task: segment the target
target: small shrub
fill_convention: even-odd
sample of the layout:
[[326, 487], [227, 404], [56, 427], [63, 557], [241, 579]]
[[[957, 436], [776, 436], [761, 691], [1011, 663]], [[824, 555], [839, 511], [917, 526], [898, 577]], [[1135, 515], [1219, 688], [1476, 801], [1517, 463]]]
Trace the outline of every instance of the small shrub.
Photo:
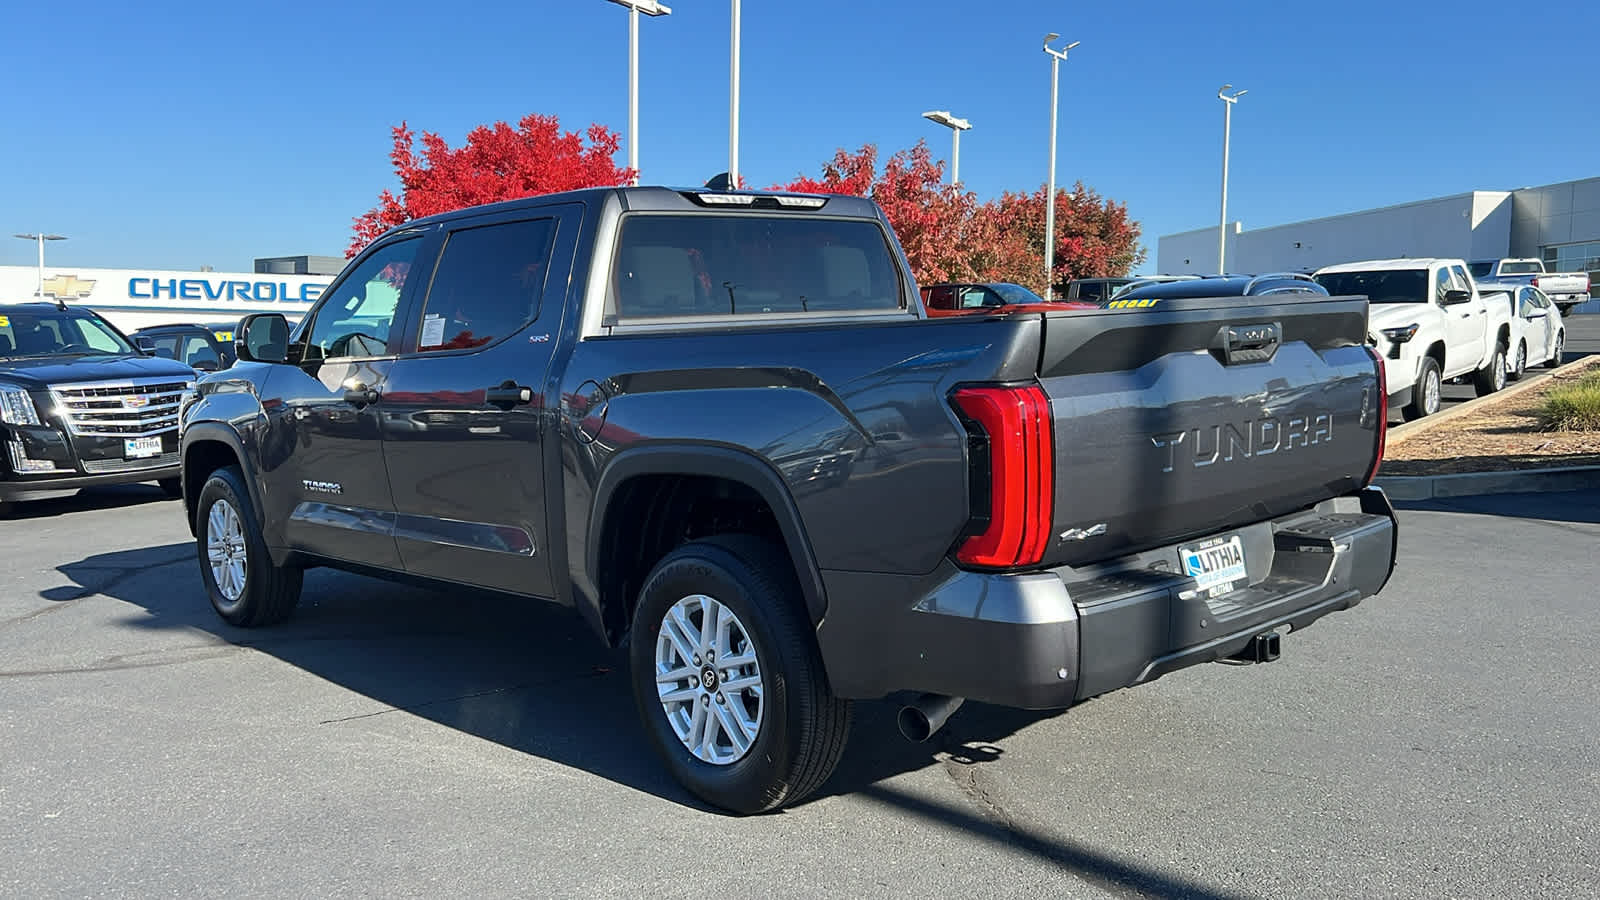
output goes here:
[[1538, 409], [1541, 424], [1548, 429], [1574, 431], [1600, 431], [1600, 370], [1587, 374], [1571, 384], [1558, 387], [1550, 391]]

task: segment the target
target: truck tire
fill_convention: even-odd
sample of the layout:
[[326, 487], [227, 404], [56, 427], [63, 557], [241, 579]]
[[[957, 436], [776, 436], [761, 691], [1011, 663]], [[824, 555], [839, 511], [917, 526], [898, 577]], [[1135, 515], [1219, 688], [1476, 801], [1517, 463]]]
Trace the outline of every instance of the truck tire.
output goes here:
[[789, 558], [769, 542], [742, 534], [695, 540], [676, 549], [658, 563], [642, 587], [630, 639], [631, 674], [637, 710], [649, 740], [682, 786], [706, 802], [741, 815], [768, 811], [797, 802], [822, 786], [842, 756], [849, 728], [850, 704], [832, 695]]
[[1558, 368], [1562, 364], [1562, 360], [1564, 348], [1564, 332], [1558, 332], [1555, 339], [1552, 355], [1544, 364], [1545, 368], [1550, 369]]
[[276, 566], [272, 560], [262, 537], [241, 471], [236, 465], [214, 470], [200, 491], [196, 511], [196, 545], [203, 581], [214, 610], [228, 623], [241, 627], [265, 626], [282, 622], [292, 614], [300, 597], [303, 574], [301, 569]]
[[1477, 371], [1474, 377], [1475, 394], [1480, 397], [1489, 395], [1502, 389], [1506, 382], [1506, 348], [1504, 344], [1497, 343], [1493, 354], [1487, 366]]
[[174, 478], [162, 479], [156, 482], [169, 499], [182, 499], [183, 495], [183, 487], [181, 477], [172, 477]]
[[1439, 365], [1432, 357], [1425, 357], [1422, 361], [1410, 403], [1403, 407], [1402, 414], [1405, 421], [1414, 421], [1437, 412], [1442, 402], [1442, 380]]

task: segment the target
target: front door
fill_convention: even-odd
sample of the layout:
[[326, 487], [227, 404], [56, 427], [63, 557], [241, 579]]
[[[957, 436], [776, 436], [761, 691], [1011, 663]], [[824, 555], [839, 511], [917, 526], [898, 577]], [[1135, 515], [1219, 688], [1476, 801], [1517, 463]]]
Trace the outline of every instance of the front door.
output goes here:
[[414, 287], [425, 237], [413, 233], [374, 247], [330, 288], [289, 347], [290, 365], [277, 366], [266, 381], [262, 401], [268, 419], [260, 446], [269, 522], [283, 522], [283, 535], [269, 535], [295, 550], [396, 570], [402, 568], [393, 537], [394, 508], [384, 461], [377, 403], [394, 362], [389, 343], [397, 309]]
[[1487, 322], [1486, 305], [1481, 298], [1453, 305], [1444, 305], [1445, 293], [1450, 290], [1470, 290], [1470, 285], [1452, 277], [1451, 269], [1441, 265], [1436, 271], [1434, 286], [1434, 301], [1440, 308], [1445, 319], [1448, 344], [1444, 377], [1453, 377], [1478, 368]]
[[1543, 361], [1554, 351], [1554, 337], [1556, 326], [1553, 307], [1549, 300], [1537, 287], [1522, 288], [1518, 312], [1523, 316], [1526, 323], [1525, 331], [1528, 343], [1528, 360], [1533, 361]]
[[464, 219], [447, 226], [434, 274], [407, 325], [405, 352], [394, 362], [381, 405], [386, 457], [396, 512], [395, 540], [408, 573], [542, 597], [553, 595], [545, 512], [546, 377], [559, 336], [582, 207], [565, 204]]

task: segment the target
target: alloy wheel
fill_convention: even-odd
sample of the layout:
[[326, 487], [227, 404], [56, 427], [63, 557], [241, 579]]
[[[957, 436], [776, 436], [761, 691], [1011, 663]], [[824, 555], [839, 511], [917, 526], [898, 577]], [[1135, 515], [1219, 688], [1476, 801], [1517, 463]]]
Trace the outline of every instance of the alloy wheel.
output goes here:
[[696, 594], [679, 599], [663, 616], [656, 643], [655, 663], [658, 698], [672, 728], [681, 743], [700, 761], [715, 765], [731, 765], [744, 757], [759, 736], [765, 710], [763, 679], [759, 660], [748, 629], [730, 609], [708, 595]]
[[206, 540], [207, 559], [217, 589], [229, 606], [236, 605], [245, 593], [248, 560], [243, 523], [233, 506], [227, 499], [217, 499], [212, 505], [207, 517]]

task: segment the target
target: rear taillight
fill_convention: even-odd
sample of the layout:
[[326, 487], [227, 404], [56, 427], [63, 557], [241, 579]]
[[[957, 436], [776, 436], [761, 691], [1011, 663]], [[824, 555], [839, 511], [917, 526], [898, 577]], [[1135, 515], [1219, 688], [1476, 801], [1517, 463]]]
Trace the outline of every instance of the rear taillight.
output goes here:
[[1538, 288], [1539, 282], [1539, 276], [1535, 275], [1531, 280], [1531, 285]]
[[1039, 564], [1047, 547], [1052, 526], [1054, 455], [1049, 399], [1038, 385], [1016, 387], [993, 386], [961, 388], [952, 397], [973, 439], [973, 527], [982, 529], [964, 538], [956, 550], [956, 559], [964, 565], [991, 568], [1011, 568]]
[[1374, 481], [1382, 464], [1386, 450], [1386, 436], [1388, 421], [1386, 365], [1383, 356], [1370, 346], [1366, 346], [1367, 351], [1376, 363], [1378, 382], [1376, 454], [1364, 484], [1369, 485]]

